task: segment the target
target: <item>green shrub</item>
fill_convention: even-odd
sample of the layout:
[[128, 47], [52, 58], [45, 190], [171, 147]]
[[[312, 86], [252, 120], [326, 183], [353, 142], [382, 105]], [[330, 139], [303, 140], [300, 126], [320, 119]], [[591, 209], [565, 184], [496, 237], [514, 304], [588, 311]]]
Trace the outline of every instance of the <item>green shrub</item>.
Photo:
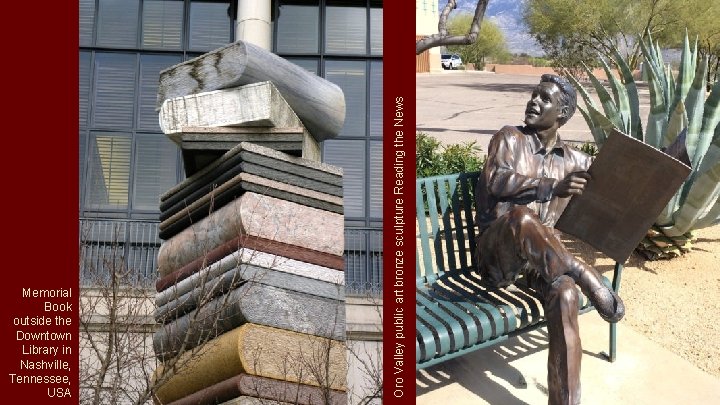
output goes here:
[[598, 148], [594, 142], [586, 142], [576, 148], [578, 150], [592, 157], [596, 157], [599, 152]]
[[485, 160], [479, 156], [480, 148], [476, 146], [476, 142], [472, 142], [466, 142], [459, 144], [455, 144], [444, 146], [441, 155], [441, 174], [449, 174], [467, 172], [473, 172], [481, 170]]
[[[481, 148], [477, 147], [475, 142], [465, 142], [458, 144], [454, 144], [443, 146], [435, 138], [424, 133], [418, 133], [416, 137], [416, 174], [418, 178], [421, 178], [459, 173], [464, 173], [480, 171], [483, 167], [485, 158], [480, 156]], [[425, 196], [426, 190], [422, 189], [424, 206], [426, 212], [429, 208]], [[450, 195], [448, 190], [447, 201], [453, 200], [453, 196]], [[437, 199], [439, 191], [436, 186], [434, 191]], [[472, 190], [470, 190], [470, 198], [473, 200]], [[462, 199], [462, 195], [458, 195], [457, 198]], [[435, 207], [440, 210], [440, 206]]]
[[441, 143], [434, 138], [424, 133], [418, 133], [416, 137], [416, 177], [429, 177], [436, 174], [436, 165], [440, 158], [438, 151], [440, 144]]
[[530, 64], [535, 67], [551, 67], [552, 65], [550, 61], [544, 58], [540, 57], [532, 57], [532, 56], [528, 58], [529, 65]]
[[481, 170], [484, 163], [484, 158], [480, 154], [481, 150], [476, 144], [476, 142], [466, 142], [444, 146], [433, 137], [423, 133], [418, 133], [416, 139], [416, 175], [420, 178], [466, 172], [473, 172]]

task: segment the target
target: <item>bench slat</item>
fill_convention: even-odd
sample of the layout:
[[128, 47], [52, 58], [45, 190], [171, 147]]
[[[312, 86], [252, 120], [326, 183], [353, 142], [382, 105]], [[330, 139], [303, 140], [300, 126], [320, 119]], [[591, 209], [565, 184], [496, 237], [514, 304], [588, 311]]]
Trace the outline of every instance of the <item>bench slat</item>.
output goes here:
[[468, 324], [452, 316], [452, 312], [446, 306], [424, 294], [421, 290], [416, 290], [416, 297], [418, 304], [422, 306], [426, 313], [438, 319], [449, 330], [450, 344], [450, 351], [456, 351], [468, 345], [465, 331]]
[[[445, 246], [445, 257], [447, 257], [448, 263], [448, 269], [454, 269], [458, 268], [455, 259], [455, 240], [453, 236], [453, 228], [451, 224], [450, 216], [452, 211], [447, 198], [448, 193], [454, 194], [456, 182], [454, 181], [448, 181], [445, 179], [440, 179], [437, 183], [438, 189], [437, 193], [439, 198], [440, 208], [438, 222], [442, 221]], [[442, 262], [442, 258], [438, 258], [438, 262]], [[439, 236], [439, 233], [435, 233], [436, 237]]]
[[[463, 198], [462, 199], [460, 194], [464, 188], [464, 184], [461, 178], [460, 181], [451, 182], [455, 184], [451, 196], [451, 207], [453, 215], [453, 226], [455, 230], [455, 234], [456, 248], [458, 252], [459, 264], [459, 268], [467, 268], [471, 265], [465, 252], [466, 248], [466, 240], [465, 235], [466, 227], [464, 223], [468, 217], [463, 218], [461, 203], [466, 204], [467, 200]], [[472, 245], [468, 245], [469, 249], [473, 249]]]
[[[492, 293], [515, 309], [514, 314], [517, 315], [520, 324], [516, 327], [523, 328], [531, 323], [535, 323], [540, 320], [539, 317], [530, 318], [528, 311], [525, 305], [527, 304], [528, 308], [531, 307], [536, 306], [534, 300], [519, 291], [510, 293], [505, 289], [492, 290]], [[480, 284], [480, 278], [477, 273], [465, 273], [469, 280], [476, 284]]]
[[434, 336], [435, 347], [435, 351], [433, 352], [428, 351], [427, 355], [432, 357], [441, 356], [451, 351], [451, 341], [450, 332], [445, 325], [429, 314], [424, 310], [416, 311], [416, 318], [432, 331], [431, 336]]
[[[495, 308], [488, 304], [477, 303], [478, 305], [462, 300], [462, 298], [450, 291], [435, 288], [432, 293], [438, 296], [434, 299], [441, 299], [447, 302], [452, 302], [473, 317], [478, 327], [478, 341], [482, 341], [490, 339], [494, 334], [496, 329], [495, 324], [492, 320], [492, 313], [491, 308]], [[470, 345], [475, 344], [477, 342], [469, 341]]]
[[[473, 216], [473, 194], [479, 173], [463, 173], [455, 175], [437, 176], [416, 181], [416, 202], [418, 239], [416, 246], [416, 368], [423, 368], [505, 340], [509, 337], [545, 325], [541, 293], [520, 282], [507, 289], [486, 289], [480, 282], [480, 278], [476, 271], [477, 258], [474, 251], [475, 239], [478, 235]], [[585, 296], [579, 293], [579, 311], [584, 312], [593, 309]], [[619, 273], [616, 269], [615, 282], [619, 283]], [[605, 283], [610, 287], [610, 282], [605, 278]], [[615, 350], [611, 343], [611, 354]]]
[[[416, 271], [418, 283], [423, 283], [428, 275], [428, 269], [432, 269], [432, 256], [427, 252], [430, 252], [430, 236], [425, 219], [425, 210], [423, 194], [423, 187], [426, 183], [422, 181], [416, 181], [416, 212], [419, 218], [423, 218], [418, 223], [421, 251], [425, 253], [422, 258], [422, 268], [420, 260], [416, 260]], [[422, 272], [421, 268], [426, 271]]]
[[[433, 357], [436, 352], [437, 352], [438, 348], [436, 344], [434, 335], [430, 329], [422, 323], [416, 315], [416, 363], [427, 360]], [[421, 311], [417, 310], [416, 313]]]

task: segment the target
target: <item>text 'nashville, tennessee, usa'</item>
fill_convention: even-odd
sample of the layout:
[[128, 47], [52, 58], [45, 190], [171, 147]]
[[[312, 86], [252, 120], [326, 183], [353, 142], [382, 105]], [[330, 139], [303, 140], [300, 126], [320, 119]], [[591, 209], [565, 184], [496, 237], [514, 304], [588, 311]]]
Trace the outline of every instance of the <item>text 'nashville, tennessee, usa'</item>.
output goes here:
[[403, 248], [406, 244], [405, 225], [405, 164], [406, 153], [404, 149], [404, 127], [403, 112], [404, 102], [403, 97], [399, 96], [395, 98], [395, 109], [393, 121], [393, 150], [394, 154], [393, 171], [394, 178], [393, 187], [393, 195], [394, 213], [393, 217], [394, 255], [394, 267], [393, 300], [391, 304], [393, 308], [392, 334], [394, 332], [393, 363], [393, 379], [391, 383], [393, 396], [400, 399], [404, 394], [405, 383], [402, 376], [404, 369], [403, 355], [406, 349], [403, 342], [405, 338], [405, 316], [403, 307], [404, 297], [404, 284], [403, 277], [405, 269], [405, 260]]
[[[66, 387], [70, 384], [70, 367], [67, 358], [73, 355], [71, 346], [67, 345], [73, 338], [73, 332], [58, 332], [42, 329], [47, 328], [66, 330], [75, 328], [72, 315], [73, 303], [69, 301], [60, 303], [52, 302], [58, 298], [67, 299], [73, 298], [71, 289], [42, 290], [27, 288], [22, 288], [22, 298], [31, 301], [30, 308], [40, 305], [44, 315], [34, 315], [14, 316], [13, 325], [20, 329], [15, 330], [16, 341], [20, 342], [20, 350], [21, 358], [18, 373], [9, 373], [11, 384], [38, 384], [47, 386], [47, 397], [59, 398], [71, 396], [70, 389]], [[51, 375], [40, 375], [50, 371]], [[38, 332], [37, 327], [42, 328]]]

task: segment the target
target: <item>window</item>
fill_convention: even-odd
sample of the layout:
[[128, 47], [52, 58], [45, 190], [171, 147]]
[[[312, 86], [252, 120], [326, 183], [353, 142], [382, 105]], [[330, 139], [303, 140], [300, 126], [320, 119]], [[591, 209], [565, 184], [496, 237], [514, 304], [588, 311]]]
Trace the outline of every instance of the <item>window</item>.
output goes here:
[[196, 51], [201, 51], [206, 52], [217, 48], [229, 43], [231, 38], [230, 9], [228, 2], [194, 1], [190, 5], [189, 49]]
[[316, 73], [341, 87], [345, 95], [346, 111], [344, 126], [336, 139], [323, 142], [323, 161], [343, 167], [345, 180], [344, 196], [346, 225], [363, 227], [379, 225], [382, 215], [382, 198], [380, 189], [382, 173], [381, 157], [382, 131], [382, 82], [383, 74], [382, 51], [382, 1], [374, 0], [278, 0], [275, 12], [277, 18], [274, 27], [274, 49], [280, 55], [308, 70]]
[[210, 50], [215, 49], [232, 41], [231, 1], [159, 0], [80, 0], [79, 9], [80, 58], [79, 62], [80, 192], [81, 215], [105, 218], [157, 219], [159, 196], [182, 179], [180, 150], [161, 133], [155, 109], [159, 74], [162, 70]]
[[232, 42], [234, 29], [234, 2], [224, 0], [80, 0], [79, 9], [79, 42], [81, 47], [95, 47], [109, 49], [133, 49], [179, 51], [203, 53]]
[[136, 54], [99, 53], [95, 55], [94, 73], [94, 97], [92, 123], [93, 127], [112, 128], [131, 128], [133, 124], [135, 95]]
[[182, 49], [183, 15], [183, 9], [184, 5], [182, 1], [145, 0], [143, 4], [142, 29], [142, 47], [148, 49], [169, 49], [173, 50]]
[[97, 46], [120, 48], [131, 48], [136, 46], [137, 38], [139, 0], [99, 0], [98, 9], [97, 40]]
[[300, 66], [333, 82], [343, 89], [346, 103], [346, 116], [343, 128], [337, 138], [323, 142], [323, 161], [344, 168], [343, 184], [344, 190], [346, 287], [348, 292], [362, 294], [379, 292], [382, 288], [382, 115], [383, 48], [382, 27], [383, 22], [382, 1], [376, 0], [278, 0], [275, 12], [277, 19], [274, 25], [274, 48], [277, 53]]
[[366, 179], [366, 161], [365, 157], [366, 153], [366, 142], [361, 140], [328, 140], [324, 142], [324, 160], [326, 163], [343, 167], [343, 191], [344, 213], [347, 218], [365, 217]]
[[131, 137], [127, 134], [92, 133], [89, 155], [88, 179], [85, 206], [89, 208], [101, 209], [126, 208], [128, 203], [128, 190], [130, 174], [130, 163]]
[[367, 54], [367, 8], [355, 6], [356, 2], [344, 2], [329, 2], [326, 11], [326, 24], [325, 28], [326, 47], [325, 51], [328, 53], [345, 54]]
[[299, 53], [317, 53], [319, 46], [319, 22], [320, 10], [317, 2], [293, 2], [285, 1], [278, 7], [277, 28], [277, 52], [290, 54]]
[[160, 132], [158, 114], [155, 110], [157, 99], [157, 91], [159, 84], [159, 72], [164, 69], [182, 62], [181, 57], [174, 55], [141, 55], [139, 67], [138, 100], [138, 117], [136, 127], [140, 129]]
[[339, 136], [366, 136], [367, 106], [367, 86], [366, 61], [344, 61], [328, 60], [325, 65], [325, 78], [339, 86], [342, 89], [345, 96], [346, 108], [346, 115], [343, 127]]
[[178, 55], [156, 55], [150, 54], [102, 52], [80, 52], [80, 98], [80, 174], [82, 201], [81, 212], [126, 212], [125, 216], [133, 217], [135, 212], [157, 212], [159, 195], [179, 181], [180, 163], [178, 148], [160, 132], [155, 106], [159, 74], [161, 70], [180, 62], [183, 58]]
[[143, 210], [157, 210], [160, 195], [167, 190], [174, 186], [177, 182], [176, 168], [178, 164], [178, 156], [175, 145], [163, 135], [153, 134], [137, 134], [135, 139], [134, 164], [134, 175], [133, 208]]

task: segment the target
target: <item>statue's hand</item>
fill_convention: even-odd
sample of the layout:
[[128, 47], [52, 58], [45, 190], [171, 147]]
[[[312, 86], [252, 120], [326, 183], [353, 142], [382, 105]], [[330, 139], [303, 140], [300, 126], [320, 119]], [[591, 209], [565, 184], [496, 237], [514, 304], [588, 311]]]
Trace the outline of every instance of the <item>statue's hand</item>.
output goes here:
[[562, 198], [574, 195], [581, 195], [588, 181], [591, 177], [589, 173], [585, 171], [569, 173], [565, 178], [557, 183], [553, 190], [553, 196], [561, 197]]

